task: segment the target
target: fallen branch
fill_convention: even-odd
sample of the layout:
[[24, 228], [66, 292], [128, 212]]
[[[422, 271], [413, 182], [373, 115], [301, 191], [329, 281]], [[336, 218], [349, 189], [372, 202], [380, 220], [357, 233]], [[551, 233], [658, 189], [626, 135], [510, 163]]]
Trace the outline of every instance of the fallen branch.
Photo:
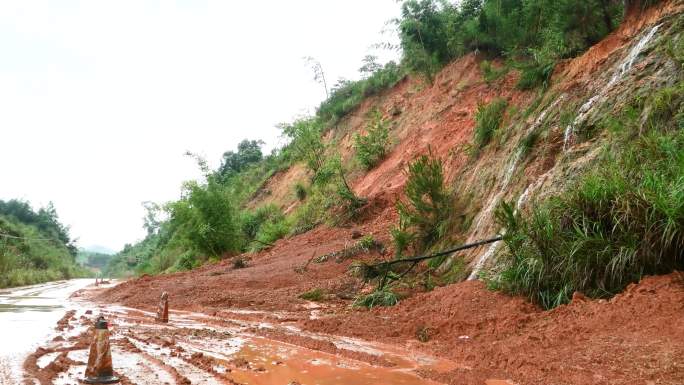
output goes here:
[[478, 247], [484, 245], [500, 241], [503, 239], [499, 234], [498, 236], [488, 239], [469, 244], [464, 245], [429, 255], [385, 261], [373, 265], [365, 264], [355, 266], [360, 269], [361, 269], [362, 275], [366, 281], [382, 276], [382, 279], [379, 286], [379, 290], [383, 288], [388, 280], [392, 265], [404, 263], [412, 263], [408, 270], [395, 279], [399, 279], [403, 277], [420, 262], [426, 260], [451, 254], [456, 252]]

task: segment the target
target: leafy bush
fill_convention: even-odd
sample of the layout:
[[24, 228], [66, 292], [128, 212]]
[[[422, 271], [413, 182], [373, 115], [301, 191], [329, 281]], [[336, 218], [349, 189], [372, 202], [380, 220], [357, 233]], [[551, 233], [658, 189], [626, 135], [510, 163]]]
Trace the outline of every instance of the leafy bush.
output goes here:
[[399, 301], [396, 295], [391, 290], [387, 289], [377, 290], [367, 295], [360, 296], [353, 302], [352, 306], [356, 307], [360, 307], [371, 308], [379, 306], [392, 306], [396, 305]]
[[169, 205], [170, 223], [173, 230], [188, 241], [192, 249], [209, 256], [220, 256], [224, 253], [235, 253], [240, 251], [244, 240], [239, 223], [239, 217], [238, 212], [233, 203], [229, 192], [225, 186], [219, 183], [214, 178], [210, 178], [205, 185], [194, 182], [186, 183], [182, 199]]
[[543, 63], [534, 62], [523, 66], [520, 77], [516, 85], [517, 88], [521, 90], [529, 90], [541, 86], [545, 89], [547, 88], [555, 67], [555, 62], [549, 62]]
[[297, 197], [297, 199], [301, 201], [305, 200], [307, 196], [307, 192], [306, 187], [301, 183], [299, 182], [295, 184], [295, 193]]
[[290, 225], [286, 219], [283, 216], [281, 219], [271, 222], [266, 222], [260, 229], [254, 240], [251, 250], [255, 252], [271, 245], [278, 240], [290, 233]]
[[508, 292], [525, 295], [548, 309], [569, 301], [574, 291], [579, 291], [591, 297], [604, 298], [619, 292], [629, 283], [636, 282], [645, 274], [661, 274], [684, 268], [684, 160], [684, 132], [665, 133], [653, 131], [638, 139], [617, 155], [608, 158], [564, 193], [536, 205], [529, 216], [514, 212], [512, 205], [503, 205], [497, 211], [497, 219], [507, 230], [505, 238], [510, 254], [510, 266], [497, 278], [499, 286]]
[[488, 83], [491, 83], [499, 79], [507, 74], [509, 70], [509, 66], [504, 66], [498, 69], [493, 66], [491, 61], [485, 60], [480, 63], [480, 68], [482, 72], [484, 80]]
[[199, 262], [196, 257], [196, 255], [192, 252], [186, 252], [181, 255], [177, 260], [174, 266], [175, 270], [179, 271], [190, 270], [195, 268], [199, 266]]
[[508, 104], [506, 100], [501, 98], [493, 100], [490, 104], [480, 104], [476, 113], [476, 125], [474, 133], [475, 146], [479, 149], [481, 149], [489, 143], [494, 134], [499, 128], [503, 120], [504, 113]]
[[358, 133], [354, 135], [354, 147], [356, 150], [356, 157], [364, 168], [368, 170], [374, 167], [378, 162], [384, 158], [389, 144], [389, 130], [387, 126], [387, 122], [384, 120], [380, 111], [376, 110], [371, 113], [370, 120], [366, 127], [367, 135], [359, 135]]
[[288, 147], [293, 153], [296, 159], [303, 161], [316, 177], [325, 164], [325, 157], [326, 147], [322, 140], [322, 126], [319, 120], [312, 118], [299, 119], [290, 124], [284, 124], [280, 126], [284, 136], [291, 140]]
[[217, 171], [222, 177], [226, 177], [235, 173], [238, 173], [242, 171], [250, 165], [258, 162], [263, 159], [261, 147], [265, 142], [258, 140], [244, 140], [238, 144], [238, 152], [228, 151], [223, 154], [223, 158], [221, 165]]
[[435, 244], [438, 240], [442, 239], [454, 223], [454, 203], [449, 192], [446, 188], [443, 173], [442, 164], [440, 160], [424, 154], [409, 164], [407, 182], [404, 189], [406, 200], [397, 201], [397, 210], [399, 214], [400, 222], [399, 228], [392, 231], [396, 246], [403, 247], [396, 249], [399, 255], [408, 243], [414, 244], [417, 252], [423, 251]]

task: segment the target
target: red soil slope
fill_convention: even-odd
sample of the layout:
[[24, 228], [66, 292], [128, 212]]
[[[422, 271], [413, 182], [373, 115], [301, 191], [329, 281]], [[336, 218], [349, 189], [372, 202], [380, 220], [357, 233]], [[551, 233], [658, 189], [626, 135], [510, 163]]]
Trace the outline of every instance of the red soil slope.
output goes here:
[[[270, 316], [275, 321], [297, 322], [306, 329], [404, 344], [455, 360], [461, 367], [449, 373], [422, 373], [426, 376], [449, 384], [482, 384], [487, 378], [509, 378], [521, 384], [684, 384], [684, 279], [681, 273], [649, 278], [608, 302], [583, 300], [579, 294], [572, 304], [546, 313], [524, 300], [489, 291], [479, 282], [465, 282], [414, 295], [393, 308], [362, 311], [350, 309], [347, 294], [359, 289], [360, 281], [346, 273], [351, 262], [310, 264], [306, 273], [294, 272], [312, 257], [335, 251], [353, 243], [352, 231], [371, 234], [388, 245], [388, 228], [397, 221], [393, 205], [405, 182], [405, 163], [430, 149], [442, 159], [452, 181], [469, 166], [468, 183], [484, 185], [476, 193], [486, 191], [492, 185], [491, 175], [480, 181], [480, 173], [487, 168], [505, 166], [506, 159], [497, 159], [493, 148], [480, 155], [482, 162], [475, 167], [468, 165], [462, 148], [471, 141], [475, 112], [479, 103], [501, 96], [518, 108], [525, 108], [535, 95], [514, 90], [516, 74], [511, 73], [501, 81], [489, 86], [481, 78], [478, 59], [472, 54], [446, 67], [429, 87], [409, 78], [384, 94], [368, 100], [330, 135], [335, 137], [344, 156], [351, 155], [351, 135], [364, 129], [366, 114], [376, 106], [394, 121], [392, 136], [397, 139], [396, 145], [383, 163], [369, 173], [355, 175], [354, 190], [370, 200], [365, 221], [354, 228], [318, 228], [306, 234], [278, 241], [272, 249], [252, 256], [247, 268], [235, 270], [229, 260], [190, 272], [131, 280], [101, 295], [99, 299], [154, 310], [160, 291], [169, 291], [172, 307], [220, 314], [222, 308], [235, 307], [277, 311], [280, 317]], [[565, 64], [554, 87], [569, 89], [583, 83], [646, 25], [654, 23], [661, 15], [680, 10], [682, 2], [666, 1], [643, 18], [627, 24], [579, 58]], [[258, 198], [253, 204], [273, 201], [286, 207], [296, 204], [294, 199], [283, 199], [293, 190], [283, 187], [289, 176], [303, 177], [302, 169], [280, 174], [266, 185], [272, 198]], [[325, 288], [332, 296], [326, 301], [320, 319], [310, 319], [310, 309], [296, 296], [313, 288]], [[553, 165], [555, 159], [542, 159], [524, 171], [540, 174]], [[427, 343], [418, 342], [417, 333], [430, 337]]]

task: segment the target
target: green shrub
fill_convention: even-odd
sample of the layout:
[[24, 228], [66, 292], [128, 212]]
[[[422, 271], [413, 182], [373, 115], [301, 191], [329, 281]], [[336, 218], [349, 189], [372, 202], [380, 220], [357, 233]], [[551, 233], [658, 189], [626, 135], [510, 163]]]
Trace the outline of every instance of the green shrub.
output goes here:
[[357, 243], [358, 246], [363, 249], [367, 252], [377, 247], [378, 243], [373, 236], [373, 235], [369, 234], [361, 238]]
[[501, 98], [493, 100], [490, 104], [480, 104], [476, 113], [476, 124], [474, 134], [474, 139], [476, 148], [481, 149], [489, 143], [495, 133], [499, 128], [503, 120], [504, 113], [508, 104], [506, 100]]
[[241, 222], [242, 232], [247, 240], [253, 240], [259, 238], [259, 235], [264, 232], [263, 228], [270, 224], [282, 222], [286, 219], [281, 210], [276, 206], [272, 204], [261, 206], [252, 211], [246, 210], [242, 213]]
[[297, 199], [301, 201], [305, 200], [307, 196], [307, 192], [306, 187], [301, 183], [299, 182], [295, 184], [295, 192]]
[[387, 126], [387, 122], [384, 120], [380, 111], [376, 110], [371, 113], [370, 119], [366, 127], [366, 135], [355, 134], [353, 138], [354, 140], [354, 147], [356, 151], [356, 157], [364, 168], [368, 170], [372, 168], [385, 157], [387, 149], [389, 145], [389, 130]]
[[282, 219], [275, 221], [265, 223], [260, 229], [251, 248], [252, 251], [258, 251], [271, 245], [278, 240], [289, 234], [291, 230], [289, 222], [283, 217]]
[[170, 224], [174, 231], [187, 240], [190, 246], [195, 250], [208, 256], [219, 256], [226, 252], [233, 253], [241, 251], [244, 240], [240, 226], [238, 212], [231, 198], [231, 194], [227, 187], [217, 182], [214, 178], [210, 178], [205, 185], [194, 182], [186, 183], [184, 197], [180, 200], [169, 205], [170, 219]]
[[540, 86], [545, 89], [548, 88], [551, 77], [555, 67], [555, 62], [550, 62], [540, 63], [534, 62], [522, 67], [520, 77], [516, 85], [517, 88], [521, 90], [530, 90]]
[[317, 118], [301, 118], [290, 124], [284, 124], [280, 125], [283, 135], [290, 140], [288, 148], [293, 154], [296, 160], [303, 161], [314, 174], [314, 179], [323, 167], [326, 159], [325, 157], [326, 147], [322, 139], [322, 124]]
[[400, 220], [399, 226], [391, 232], [399, 255], [409, 243], [413, 244], [417, 252], [423, 251], [430, 247], [445, 236], [454, 223], [454, 205], [450, 192], [446, 189], [441, 161], [431, 156], [424, 155], [409, 164], [407, 181], [404, 190], [407, 199], [398, 201], [396, 205]]
[[325, 291], [319, 288], [315, 288], [299, 295], [299, 298], [309, 301], [318, 302], [323, 301], [325, 298]]
[[200, 263], [197, 259], [195, 254], [192, 252], [186, 252], [179, 256], [175, 263], [174, 267], [176, 271], [192, 270], [200, 265]]
[[491, 83], [499, 79], [507, 74], [509, 70], [509, 66], [504, 66], [499, 69], [495, 68], [489, 60], [485, 60], [480, 63], [480, 67], [484, 79], [487, 83]]
[[377, 290], [367, 295], [360, 296], [353, 302], [352, 306], [356, 307], [360, 307], [371, 308], [379, 306], [392, 306], [396, 305], [399, 301], [396, 295], [390, 290], [386, 288], [382, 290]]
[[497, 285], [508, 292], [525, 295], [548, 309], [569, 301], [574, 291], [579, 291], [591, 297], [604, 298], [619, 292], [629, 283], [636, 282], [644, 275], [666, 273], [684, 268], [684, 148], [684, 132], [665, 133], [653, 131], [630, 144], [617, 155], [609, 157], [561, 195], [535, 205], [531, 214], [515, 213], [511, 205], [503, 205], [497, 211], [497, 219], [507, 230], [504, 238], [510, 253], [510, 266], [499, 275]]

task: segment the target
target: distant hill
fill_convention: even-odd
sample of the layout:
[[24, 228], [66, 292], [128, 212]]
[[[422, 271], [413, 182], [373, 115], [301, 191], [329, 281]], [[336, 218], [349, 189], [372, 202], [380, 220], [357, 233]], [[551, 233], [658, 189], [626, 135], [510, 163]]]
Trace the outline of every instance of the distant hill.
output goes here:
[[86, 247], [80, 248], [81, 251], [85, 251], [90, 252], [102, 254], [112, 255], [116, 254], [116, 251], [109, 248], [105, 246], [97, 245], [91, 245]]
[[101, 271], [106, 267], [113, 255], [108, 253], [98, 252], [81, 248], [77, 254], [76, 260], [79, 265], [95, 270]]

